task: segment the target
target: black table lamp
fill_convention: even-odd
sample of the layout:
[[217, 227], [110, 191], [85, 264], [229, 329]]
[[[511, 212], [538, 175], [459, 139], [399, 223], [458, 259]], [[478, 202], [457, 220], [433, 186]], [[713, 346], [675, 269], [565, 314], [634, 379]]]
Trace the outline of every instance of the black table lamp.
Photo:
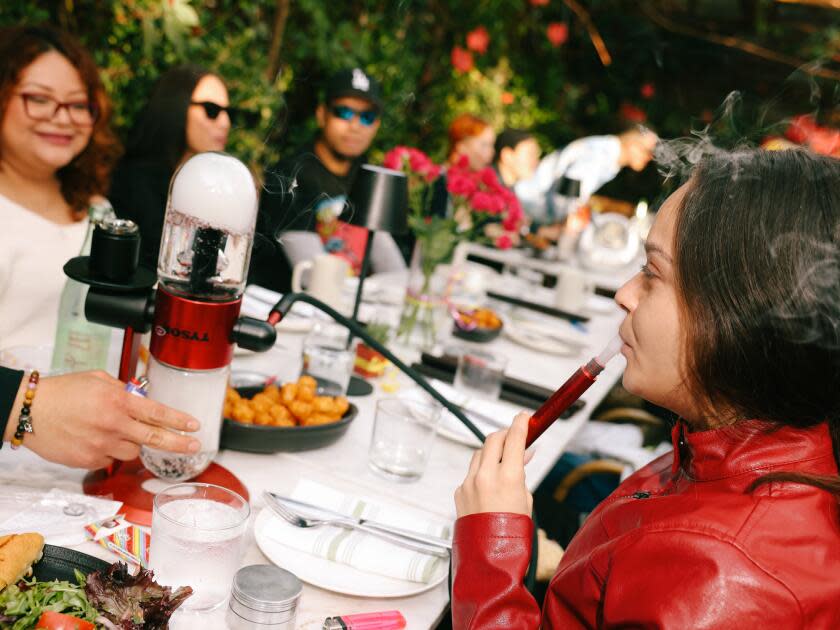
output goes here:
[[352, 318], [356, 321], [361, 300], [363, 283], [369, 270], [370, 258], [375, 231], [382, 231], [398, 235], [406, 234], [408, 230], [407, 216], [408, 208], [408, 179], [402, 172], [368, 164], [361, 167], [349, 195], [348, 201], [349, 211], [348, 223], [367, 229], [367, 238], [359, 278]]
[[[366, 228], [367, 236], [353, 308], [352, 319], [356, 322], [362, 297], [363, 283], [369, 271], [370, 259], [375, 231], [381, 231], [399, 235], [407, 233], [408, 229], [407, 217], [408, 209], [408, 179], [402, 172], [368, 164], [364, 164], [360, 169], [348, 197], [349, 216], [347, 222], [352, 225]], [[370, 385], [360, 379], [353, 377], [348, 392], [352, 395], [364, 395], [372, 391]], [[348, 347], [352, 340], [352, 334], [348, 340]]]

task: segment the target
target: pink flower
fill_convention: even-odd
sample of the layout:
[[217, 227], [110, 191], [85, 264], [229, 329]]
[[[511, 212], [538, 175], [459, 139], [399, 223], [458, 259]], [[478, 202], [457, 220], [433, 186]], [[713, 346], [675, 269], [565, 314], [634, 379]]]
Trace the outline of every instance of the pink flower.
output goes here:
[[486, 167], [477, 172], [482, 184], [489, 189], [498, 191], [504, 189], [501, 185], [495, 172], [491, 167]]
[[505, 210], [505, 203], [501, 196], [492, 194], [491, 193], [479, 190], [472, 195], [469, 199], [471, 207], [478, 212], [485, 212], [489, 214], [499, 214]]
[[551, 45], [556, 48], [563, 44], [567, 41], [569, 32], [568, 31], [568, 25], [563, 22], [553, 22], [548, 24], [546, 31], [546, 35]]
[[383, 165], [387, 168], [395, 170], [403, 170], [403, 159], [408, 156], [410, 150], [404, 146], [398, 146], [387, 152], [384, 158]]
[[513, 243], [512, 238], [507, 234], [501, 234], [495, 241], [495, 246], [499, 249], [508, 249], [512, 247]]
[[442, 166], [433, 163], [426, 173], [425, 178], [427, 182], [431, 182], [437, 180], [440, 175], [442, 170]]
[[465, 73], [471, 70], [474, 66], [474, 62], [472, 53], [458, 46], [454, 46], [451, 52], [451, 63], [456, 72], [461, 73]]
[[451, 168], [447, 175], [447, 190], [450, 194], [468, 197], [477, 191], [477, 186], [474, 180], [468, 175], [462, 172], [459, 169]]
[[644, 99], [648, 100], [652, 99], [655, 95], [655, 87], [653, 83], [648, 82], [642, 85], [640, 89], [640, 94]]
[[619, 111], [621, 117], [631, 122], [640, 123], [644, 123], [647, 119], [646, 113], [639, 107], [631, 103], [625, 102], [620, 106]]

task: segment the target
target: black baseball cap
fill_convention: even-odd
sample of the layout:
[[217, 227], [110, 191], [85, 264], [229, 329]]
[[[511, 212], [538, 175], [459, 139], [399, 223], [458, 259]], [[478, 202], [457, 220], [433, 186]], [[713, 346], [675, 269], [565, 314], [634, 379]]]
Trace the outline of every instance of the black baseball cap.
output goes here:
[[373, 104], [377, 110], [382, 108], [381, 86], [379, 82], [360, 68], [348, 68], [335, 73], [327, 80], [324, 97], [324, 103], [329, 104], [341, 97], [356, 97], [364, 99]]

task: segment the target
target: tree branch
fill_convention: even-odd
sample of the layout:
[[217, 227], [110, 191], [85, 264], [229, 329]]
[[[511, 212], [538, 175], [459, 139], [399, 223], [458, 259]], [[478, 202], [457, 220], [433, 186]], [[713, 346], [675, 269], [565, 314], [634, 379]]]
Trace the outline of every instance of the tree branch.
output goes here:
[[736, 37], [705, 32], [698, 29], [680, 24], [661, 14], [648, 5], [642, 4], [639, 8], [650, 20], [665, 30], [691, 37], [700, 39], [730, 48], [736, 49], [761, 58], [795, 68], [813, 76], [840, 81], [840, 72], [820, 67], [816, 64], [807, 62], [796, 57], [774, 51], [754, 43]]
[[594, 24], [588, 11], [576, 0], [564, 0], [564, 2], [575, 14], [584, 25], [603, 65], [608, 67], [611, 63], [611, 56], [602, 37]]
[[272, 31], [272, 36], [268, 53], [266, 74], [269, 81], [274, 82], [276, 76], [280, 65], [279, 60], [285, 28], [288, 18], [290, 7], [290, 0], [276, 0], [275, 18]]

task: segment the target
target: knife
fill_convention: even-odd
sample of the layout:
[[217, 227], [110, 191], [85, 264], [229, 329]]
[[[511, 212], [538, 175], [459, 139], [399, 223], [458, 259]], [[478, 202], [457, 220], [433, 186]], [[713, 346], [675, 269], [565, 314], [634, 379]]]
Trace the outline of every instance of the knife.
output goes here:
[[270, 491], [264, 492], [274, 499], [290, 506], [312, 511], [331, 517], [345, 519], [356, 524], [385, 533], [399, 536], [411, 540], [436, 547], [451, 550], [452, 542], [446, 539], [377, 522], [373, 520], [351, 516], [326, 508], [283, 496]]

